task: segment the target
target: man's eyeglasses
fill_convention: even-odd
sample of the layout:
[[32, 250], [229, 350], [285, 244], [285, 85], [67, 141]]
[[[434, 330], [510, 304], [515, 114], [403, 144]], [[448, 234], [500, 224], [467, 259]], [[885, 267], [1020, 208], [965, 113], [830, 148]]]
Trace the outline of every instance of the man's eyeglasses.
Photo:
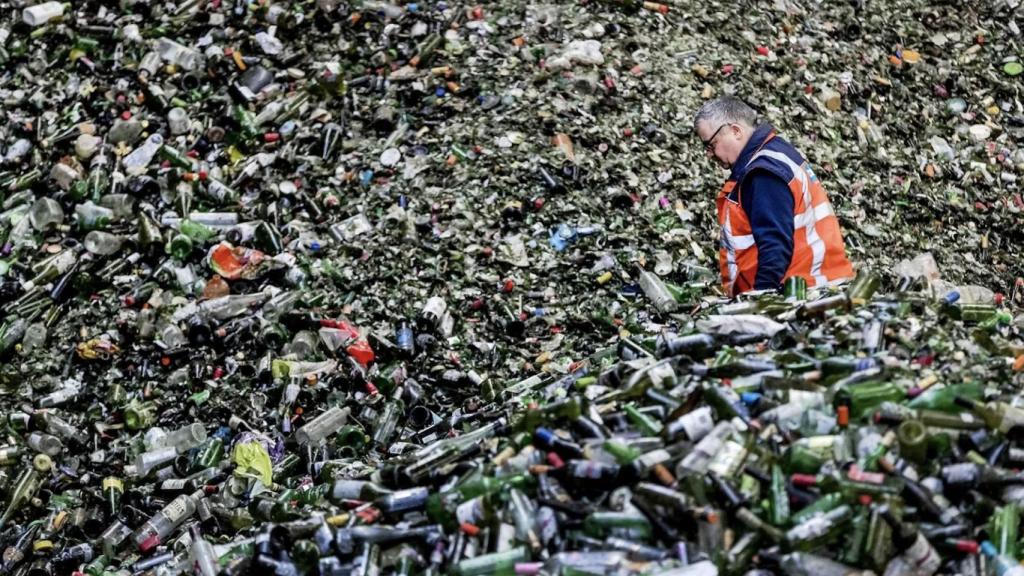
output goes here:
[[708, 140], [702, 141], [704, 148], [707, 153], [712, 153], [715, 146], [714, 141], [715, 139], [722, 129], [729, 125], [727, 123], [721, 125], [713, 134]]

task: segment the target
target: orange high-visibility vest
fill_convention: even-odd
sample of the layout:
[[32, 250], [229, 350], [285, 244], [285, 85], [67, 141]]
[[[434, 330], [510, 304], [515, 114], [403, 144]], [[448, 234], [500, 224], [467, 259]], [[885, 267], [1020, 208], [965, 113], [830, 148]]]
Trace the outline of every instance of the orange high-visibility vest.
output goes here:
[[836, 216], [822, 186], [804, 158], [787, 142], [770, 132], [744, 165], [735, 168], [716, 199], [720, 229], [720, 269], [723, 286], [728, 294], [735, 295], [753, 289], [758, 267], [758, 254], [750, 222], [741, 204], [742, 184], [746, 175], [756, 169], [768, 170], [787, 182], [794, 199], [793, 233], [793, 251], [790, 263], [784, 277], [801, 276], [806, 279], [808, 287], [827, 285], [852, 278], [854, 274], [852, 266], [845, 254], [845, 246]]

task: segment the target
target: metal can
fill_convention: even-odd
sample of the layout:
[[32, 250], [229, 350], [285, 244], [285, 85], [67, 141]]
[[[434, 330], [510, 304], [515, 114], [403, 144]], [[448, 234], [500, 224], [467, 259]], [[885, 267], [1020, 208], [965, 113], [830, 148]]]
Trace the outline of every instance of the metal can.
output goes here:
[[807, 290], [807, 283], [805, 278], [801, 276], [791, 276], [784, 281], [783, 289], [785, 298], [799, 301], [806, 300]]

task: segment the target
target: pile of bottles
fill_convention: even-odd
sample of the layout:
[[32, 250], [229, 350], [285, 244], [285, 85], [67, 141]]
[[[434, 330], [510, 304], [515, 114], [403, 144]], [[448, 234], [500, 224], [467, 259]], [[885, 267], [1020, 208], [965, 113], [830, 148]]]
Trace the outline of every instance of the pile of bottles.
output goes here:
[[[629, 0], [535, 5], [517, 1], [471, 6], [444, 2], [187, 0], [182, 2], [0, 1], [0, 307], [0, 573], [24, 575], [408, 574], [669, 575], [1020, 574], [1020, 506], [1024, 499], [1022, 279], [1008, 296], [939, 282], [933, 273], [862, 272], [848, 286], [721, 297], [710, 251], [715, 238], [701, 148], [665, 128], [732, 78], [785, 86], [772, 74], [739, 74], [706, 36], [742, 24], [714, 6]], [[952, 153], [927, 175], [999, 172], [1000, 193], [1012, 194], [1022, 157], [1002, 133], [977, 123], [956, 133], [971, 140], [974, 159]], [[844, 133], [833, 121], [879, 145], [877, 97], [849, 77], [828, 95], [817, 153], [831, 154]], [[1006, 277], [1017, 226], [993, 227], [968, 263], [991, 262], [978, 275]], [[901, 48], [898, 83], [871, 73], [912, 111], [921, 103], [905, 87], [932, 76], [911, 72], [923, 56]], [[860, 158], [916, 166], [923, 146], [901, 146], [897, 153], [851, 155], [822, 178], [840, 182]], [[1013, 117], [1012, 88], [981, 97], [989, 118]], [[896, 252], [866, 226], [848, 228], [851, 248]], [[807, 61], [794, 67], [800, 106], [818, 112]], [[796, 61], [819, 40], [791, 35], [778, 43]], [[758, 45], [752, 62], [780, 72], [774, 48]], [[794, 32], [791, 21], [727, 34], [747, 46], [753, 29]], [[903, 200], [890, 201], [912, 220], [933, 204]], [[843, 223], [870, 202], [836, 204]], [[865, 99], [855, 124], [838, 113]], [[961, 87], [993, 74], [960, 75]]]

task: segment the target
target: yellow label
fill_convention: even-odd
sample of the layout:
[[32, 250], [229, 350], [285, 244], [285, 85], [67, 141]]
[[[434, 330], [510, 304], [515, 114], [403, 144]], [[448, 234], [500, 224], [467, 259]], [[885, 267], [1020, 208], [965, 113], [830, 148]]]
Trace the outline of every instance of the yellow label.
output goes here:
[[52, 521], [52, 526], [55, 533], [61, 530], [68, 519], [70, 515], [67, 510], [62, 510], [55, 515]]
[[338, 527], [346, 525], [349, 521], [350, 515], [346, 513], [342, 513], [344, 514], [340, 514], [326, 518], [326, 522], [331, 526]]
[[44, 539], [34, 541], [32, 547], [35, 552], [45, 551], [52, 550], [54, 546], [52, 541]]
[[123, 481], [121, 479], [114, 477], [105, 477], [102, 482], [102, 489], [105, 491], [111, 489], [123, 493], [124, 489]]
[[929, 388], [938, 382], [938, 378], [934, 373], [923, 378], [918, 382], [916, 387], [923, 391]]

